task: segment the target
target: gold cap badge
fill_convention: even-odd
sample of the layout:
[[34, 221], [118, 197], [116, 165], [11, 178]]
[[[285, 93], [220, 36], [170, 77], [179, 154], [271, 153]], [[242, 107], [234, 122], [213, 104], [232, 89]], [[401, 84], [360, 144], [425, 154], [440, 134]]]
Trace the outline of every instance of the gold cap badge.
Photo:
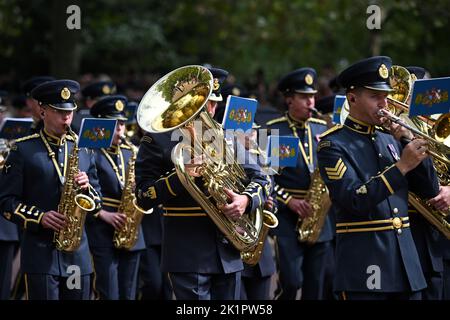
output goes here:
[[413, 82], [417, 80], [417, 79], [416, 75], [412, 73], [410, 75], [412, 83]]
[[380, 65], [378, 72], [379, 70], [379, 74], [383, 79], [387, 79], [389, 75], [389, 72], [385, 64], [381, 64], [381, 67]]
[[240, 96], [241, 92], [239, 88], [235, 87], [232, 89], [232, 94], [236, 96]]
[[111, 88], [107, 85], [106, 84], [102, 87], [102, 91], [104, 95], [105, 94], [106, 95], [111, 93]]
[[120, 112], [124, 109], [124, 105], [122, 101], [121, 100], [117, 100], [115, 104], [115, 106], [116, 110]]
[[70, 90], [66, 87], [65, 87], [61, 90], [61, 94], [60, 94], [63, 99], [66, 100], [70, 98], [71, 94]]
[[308, 73], [305, 77], [305, 83], [308, 85], [312, 85], [313, 83], [313, 77], [309, 74]]
[[216, 91], [219, 89], [220, 85], [218, 79], [219, 78], [214, 78], [213, 90]]

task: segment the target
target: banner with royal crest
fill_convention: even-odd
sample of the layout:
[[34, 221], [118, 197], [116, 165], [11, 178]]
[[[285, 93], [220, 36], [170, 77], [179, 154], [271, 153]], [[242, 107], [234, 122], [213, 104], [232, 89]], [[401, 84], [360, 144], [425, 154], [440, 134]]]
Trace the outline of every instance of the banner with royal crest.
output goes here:
[[117, 121], [118, 120], [112, 119], [85, 118], [84, 118], [81, 125], [79, 138], [78, 145], [81, 148], [89, 148], [91, 149], [106, 148], [110, 147], [113, 139]]
[[235, 130], [240, 129], [246, 131], [252, 128], [253, 121], [255, 116], [258, 103], [256, 99], [246, 98], [230, 95], [229, 95], [227, 99], [224, 115], [222, 123], [224, 129], [230, 129]]
[[278, 136], [270, 135], [268, 141], [268, 148], [266, 153], [268, 156], [268, 165], [272, 167], [297, 167], [297, 160], [299, 152], [299, 138], [292, 136]]
[[446, 77], [444, 78], [424, 79], [416, 80], [414, 83], [412, 93], [411, 104], [409, 108], [409, 117], [421, 115], [428, 115], [446, 113], [450, 111], [449, 93], [450, 89], [450, 77]]

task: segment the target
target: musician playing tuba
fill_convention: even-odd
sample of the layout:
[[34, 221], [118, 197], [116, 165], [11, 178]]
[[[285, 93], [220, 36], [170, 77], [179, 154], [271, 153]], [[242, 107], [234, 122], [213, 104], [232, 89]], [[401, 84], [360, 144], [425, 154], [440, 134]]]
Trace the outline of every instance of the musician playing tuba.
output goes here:
[[[163, 205], [163, 221], [164, 225], [161, 268], [163, 272], [168, 272], [176, 298], [193, 300], [208, 299], [223, 299], [228, 300], [239, 299], [240, 291], [240, 276], [243, 266], [238, 247], [247, 249], [255, 245], [262, 223], [261, 216], [255, 225], [251, 225], [251, 219], [267, 198], [266, 189], [267, 181], [266, 177], [257, 166], [244, 166], [246, 172], [240, 172], [239, 167], [231, 163], [213, 159], [217, 149], [212, 148], [211, 142], [214, 138], [201, 139], [209, 133], [194, 131], [195, 139], [179, 145], [180, 131], [184, 130], [192, 132], [197, 124], [202, 126], [206, 123], [216, 134], [216, 141], [222, 139], [218, 124], [211, 118], [215, 112], [218, 101], [222, 101], [221, 88], [229, 72], [222, 69], [197, 66], [186, 66], [173, 71], [162, 78], [149, 89], [139, 105], [138, 114], [138, 124], [147, 132], [142, 139], [136, 162], [136, 185], [138, 205], [145, 209], [149, 209], [159, 204]], [[208, 201], [217, 197], [225, 200], [217, 208], [211, 207]], [[184, 154], [186, 162], [180, 162], [178, 150], [180, 146], [186, 147], [189, 151]], [[243, 187], [238, 193], [229, 187], [234, 183]], [[240, 176], [248, 177], [243, 182], [239, 181]], [[189, 146], [197, 152], [190, 153]], [[196, 117], [202, 121], [190, 121]], [[181, 130], [176, 130], [179, 126], [184, 126]], [[190, 186], [188, 192], [185, 186]], [[225, 184], [218, 183], [225, 180]], [[220, 166], [214, 166], [217, 162]], [[204, 195], [199, 194], [202, 190]]]
[[[54, 242], [54, 234], [64, 230], [66, 226], [74, 224], [73, 217], [63, 215], [58, 209], [64, 190], [69, 188], [87, 190], [91, 185], [98, 193], [100, 189], [97, 178], [93, 155], [85, 149], [78, 150], [77, 168], [70, 168], [70, 158], [76, 146], [76, 137], [67, 134], [67, 128], [71, 123], [76, 104], [74, 98], [79, 89], [79, 84], [71, 80], [56, 80], [41, 84], [32, 91], [32, 95], [39, 103], [44, 126], [38, 133], [17, 140], [12, 147], [3, 169], [0, 184], [0, 205], [5, 217], [23, 227], [23, 238], [21, 244], [21, 266], [26, 284], [28, 299], [48, 300], [71, 299], [89, 299], [90, 287], [90, 276], [92, 272], [91, 259], [89, 252], [87, 238], [82, 223], [76, 227], [83, 229], [76, 236], [81, 236], [79, 245], [71, 252], [59, 250]], [[79, 280], [77, 285], [67, 279], [76, 273]], [[94, 212], [99, 208], [100, 199], [93, 200]], [[74, 203], [76, 199], [70, 198], [66, 203]], [[69, 172], [73, 173], [69, 179]]]

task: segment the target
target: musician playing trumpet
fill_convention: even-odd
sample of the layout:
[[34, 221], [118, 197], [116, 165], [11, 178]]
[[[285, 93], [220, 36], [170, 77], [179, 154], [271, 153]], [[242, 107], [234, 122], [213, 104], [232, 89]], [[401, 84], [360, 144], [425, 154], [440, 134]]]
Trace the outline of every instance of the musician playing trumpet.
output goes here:
[[[387, 108], [387, 95], [392, 89], [388, 82], [391, 59], [385, 56], [378, 56], [359, 61], [340, 73], [338, 81], [345, 90], [351, 112], [343, 125], [335, 126], [322, 135], [318, 148], [318, 159], [322, 177], [327, 185], [336, 213], [336, 269], [335, 288], [341, 299], [367, 300], [406, 299], [421, 299], [421, 291], [427, 286], [411, 232], [408, 211], [408, 192], [412, 191], [426, 199], [436, 196], [438, 192], [438, 182], [436, 173], [427, 153], [427, 142], [422, 139], [415, 139], [404, 146], [390, 134], [380, 131], [375, 127], [383, 125], [383, 120], [379, 110]], [[393, 131], [399, 134], [405, 131], [394, 126]]]

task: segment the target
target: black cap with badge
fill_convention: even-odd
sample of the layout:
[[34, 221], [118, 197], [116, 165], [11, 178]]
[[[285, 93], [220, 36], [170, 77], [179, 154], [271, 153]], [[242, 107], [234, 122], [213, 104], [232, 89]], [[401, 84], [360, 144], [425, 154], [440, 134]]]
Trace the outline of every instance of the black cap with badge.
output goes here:
[[278, 88], [283, 94], [296, 93], [314, 94], [317, 93], [315, 86], [317, 76], [316, 75], [316, 71], [312, 68], [301, 68], [291, 72], [286, 75], [279, 81]]
[[340, 86], [348, 90], [360, 87], [373, 90], [390, 92], [393, 91], [389, 83], [389, 71], [392, 65], [392, 61], [390, 57], [384, 56], [375, 56], [373, 57], [358, 61], [347, 68], [340, 73], [337, 80]]
[[33, 89], [31, 93], [32, 98], [38, 101], [40, 105], [47, 105], [55, 109], [71, 111], [77, 108], [75, 101], [75, 95], [80, 91], [80, 86], [78, 82], [71, 80], [54, 80], [42, 84]]
[[125, 107], [128, 103], [128, 99], [122, 95], [112, 95], [110, 96], [106, 96], [101, 98], [94, 104], [90, 110], [91, 115], [96, 118], [105, 118], [126, 121], [127, 117], [125, 111]]

